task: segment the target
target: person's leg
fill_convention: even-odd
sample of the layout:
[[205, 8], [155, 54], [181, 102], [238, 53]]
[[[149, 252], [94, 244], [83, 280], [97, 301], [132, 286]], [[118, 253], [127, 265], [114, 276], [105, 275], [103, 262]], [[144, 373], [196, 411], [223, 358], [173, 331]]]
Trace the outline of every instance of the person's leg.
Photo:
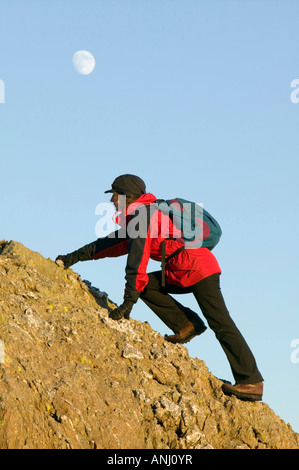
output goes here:
[[190, 290], [166, 284], [166, 286], [162, 288], [161, 275], [161, 271], [148, 273], [149, 280], [147, 285], [140, 297], [146, 304], [175, 334], [180, 332], [182, 330], [191, 322], [197, 331], [201, 331], [205, 329], [205, 325], [198, 315], [190, 309], [182, 305], [169, 294], [169, 291], [174, 294], [180, 294], [190, 292]]
[[254, 357], [248, 345], [232, 319], [226, 306], [220, 289], [219, 274], [215, 274], [202, 280], [192, 287], [193, 293], [210, 327], [214, 332], [228, 359], [236, 383], [241, 384], [252, 384], [264, 381], [259, 371]]

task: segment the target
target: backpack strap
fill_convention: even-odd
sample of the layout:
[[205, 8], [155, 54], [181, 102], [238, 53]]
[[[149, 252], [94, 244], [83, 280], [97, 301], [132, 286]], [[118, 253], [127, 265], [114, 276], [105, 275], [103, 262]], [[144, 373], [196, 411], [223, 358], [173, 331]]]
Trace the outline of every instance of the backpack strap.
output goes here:
[[[162, 278], [162, 287], [165, 287], [165, 267], [167, 262], [175, 256], [185, 249], [185, 246], [180, 247], [167, 257], [166, 256], [166, 241], [169, 240], [175, 240], [175, 237], [171, 237], [164, 239], [161, 243], [162, 247], [161, 248], [161, 258]], [[153, 202], [158, 203], [165, 202], [165, 199], [158, 199]]]
[[165, 267], [166, 261], [165, 257], [166, 251], [166, 244], [164, 239], [161, 244], [162, 245], [161, 250], [161, 255], [162, 255], [161, 259], [162, 277], [162, 287], [165, 287]]

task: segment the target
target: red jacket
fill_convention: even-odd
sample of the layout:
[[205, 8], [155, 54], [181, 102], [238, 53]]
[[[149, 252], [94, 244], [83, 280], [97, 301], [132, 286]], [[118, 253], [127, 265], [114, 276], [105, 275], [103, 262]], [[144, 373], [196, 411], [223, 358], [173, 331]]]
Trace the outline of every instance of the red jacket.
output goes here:
[[[126, 208], [126, 213], [119, 216], [117, 222], [121, 228], [106, 237], [98, 239], [95, 243], [93, 258], [98, 259], [108, 257], [114, 257], [128, 254], [126, 268], [126, 274], [125, 299], [135, 302], [148, 283], [147, 267], [150, 258], [157, 261], [162, 261], [162, 241], [166, 239], [166, 258], [184, 245], [179, 239], [167, 240], [171, 236], [175, 237], [180, 235], [168, 215], [162, 214], [154, 204], [156, 197], [149, 193], [140, 196], [138, 200]], [[165, 277], [167, 283], [186, 287], [190, 286], [215, 273], [221, 273], [217, 260], [208, 248], [196, 248], [184, 249], [166, 262]]]

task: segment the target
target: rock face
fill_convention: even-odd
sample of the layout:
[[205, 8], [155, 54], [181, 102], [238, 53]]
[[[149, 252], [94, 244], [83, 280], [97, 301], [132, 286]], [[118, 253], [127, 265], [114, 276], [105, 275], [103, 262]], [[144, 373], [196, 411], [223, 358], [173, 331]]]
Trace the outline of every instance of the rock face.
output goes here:
[[55, 262], [25, 248], [21, 243], [13, 242], [0, 242], [0, 339], [4, 345], [0, 367], [0, 449], [89, 449], [198, 449], [202, 448], [229, 449], [299, 448], [299, 436], [264, 403], [251, 403], [225, 396], [221, 390], [222, 382], [211, 374], [203, 361], [190, 357], [185, 346], [170, 344], [148, 324], [130, 319], [117, 322], [110, 319], [107, 314], [114, 305], [105, 294], [84, 281], [71, 269], [66, 270]]

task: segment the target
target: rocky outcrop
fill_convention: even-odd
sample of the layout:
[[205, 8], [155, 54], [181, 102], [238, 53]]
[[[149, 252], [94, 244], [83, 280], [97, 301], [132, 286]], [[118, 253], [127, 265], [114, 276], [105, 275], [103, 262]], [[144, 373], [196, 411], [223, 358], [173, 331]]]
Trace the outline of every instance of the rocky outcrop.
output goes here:
[[4, 356], [0, 365], [0, 449], [86, 449], [90, 448], [107, 449], [258, 449], [299, 448], [299, 435], [264, 403], [251, 403], [225, 396], [221, 390], [222, 382], [211, 374], [203, 361], [190, 357], [185, 346], [170, 344], [148, 324], [131, 319], [117, 322], [110, 319], [107, 314], [114, 306], [106, 294], [93, 287], [71, 269], [65, 270], [55, 262], [25, 248], [22, 244], [13, 241], [0, 243], [0, 338], [4, 344]]

